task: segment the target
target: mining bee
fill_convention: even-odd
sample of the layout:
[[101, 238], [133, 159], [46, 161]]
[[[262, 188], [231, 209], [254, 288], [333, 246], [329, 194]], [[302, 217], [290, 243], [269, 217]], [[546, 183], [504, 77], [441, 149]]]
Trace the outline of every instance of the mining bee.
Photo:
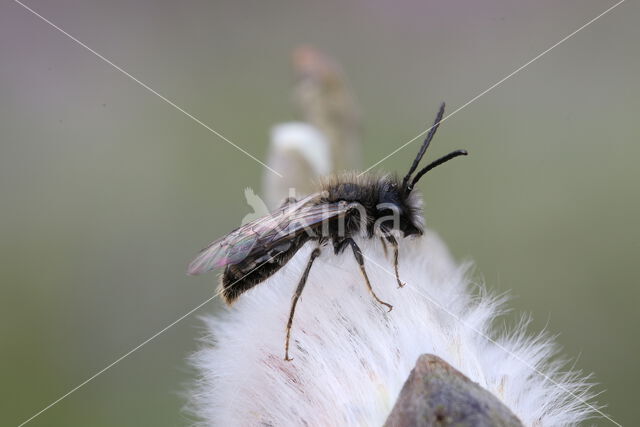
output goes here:
[[406, 176], [401, 181], [397, 176], [347, 173], [330, 177], [322, 183], [320, 191], [298, 200], [289, 198], [281, 207], [270, 214], [242, 226], [207, 246], [189, 266], [188, 273], [194, 275], [224, 267], [220, 285], [221, 292], [227, 304], [231, 304], [244, 292], [264, 281], [280, 269], [306, 244], [310, 242], [315, 245], [293, 296], [286, 328], [285, 360], [289, 361], [289, 345], [291, 329], [296, 306], [314, 262], [324, 248], [331, 244], [336, 256], [348, 248], [354, 256], [369, 292], [376, 301], [391, 310], [392, 306], [379, 298], [374, 291], [368, 277], [362, 252], [353, 237], [380, 238], [386, 251], [387, 244], [393, 249], [393, 263], [398, 286], [403, 286], [398, 273], [398, 238], [423, 234], [422, 197], [413, 189], [417, 182], [430, 170], [456, 157], [467, 154], [466, 150], [456, 150], [432, 162], [421, 169], [412, 177], [428, 147], [442, 119], [444, 112], [444, 102], [440, 108], [435, 121], [419, 150]]

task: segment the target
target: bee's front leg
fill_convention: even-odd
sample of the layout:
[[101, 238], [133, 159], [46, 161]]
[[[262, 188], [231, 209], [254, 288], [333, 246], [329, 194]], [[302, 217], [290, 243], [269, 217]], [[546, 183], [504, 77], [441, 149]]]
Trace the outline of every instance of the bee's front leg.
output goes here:
[[386, 245], [386, 240], [384, 237], [380, 237], [380, 241], [382, 245], [384, 253], [385, 258], [387, 258], [388, 254], [387, 243]]
[[[399, 252], [398, 243], [395, 237], [391, 234], [387, 234], [385, 237], [392, 247], [394, 251], [394, 256], [393, 261], [396, 279], [399, 287], [404, 287], [405, 283], [402, 282], [399, 277], [399, 266], [398, 268]], [[386, 246], [385, 251], [386, 253]]]

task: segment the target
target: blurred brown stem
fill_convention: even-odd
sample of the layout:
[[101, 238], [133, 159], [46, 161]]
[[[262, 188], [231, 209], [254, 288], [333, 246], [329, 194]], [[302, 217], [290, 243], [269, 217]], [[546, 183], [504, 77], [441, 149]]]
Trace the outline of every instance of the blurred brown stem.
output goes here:
[[326, 136], [331, 146], [333, 170], [338, 171], [356, 169], [360, 168], [362, 163], [361, 140], [361, 126], [360, 113], [341, 67], [335, 61], [310, 47], [306, 46], [295, 50], [293, 57], [293, 65], [297, 80], [294, 96], [295, 102], [301, 113], [304, 121], [315, 126]]

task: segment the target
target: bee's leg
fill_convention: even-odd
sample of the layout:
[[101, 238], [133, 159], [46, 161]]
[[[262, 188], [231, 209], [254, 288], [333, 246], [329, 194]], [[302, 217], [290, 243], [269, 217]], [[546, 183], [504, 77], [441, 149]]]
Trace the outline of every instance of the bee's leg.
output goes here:
[[320, 254], [320, 249], [316, 247], [313, 251], [310, 256], [308, 263], [292, 298], [292, 302], [288, 321], [286, 329], [285, 354], [285, 360], [289, 361], [293, 360], [289, 357], [289, 352], [290, 334], [294, 315], [297, 303], [300, 296], [306, 284], [307, 279], [311, 268], [314, 261]]
[[353, 250], [354, 256], [356, 260], [359, 265], [361, 272], [364, 278], [369, 291], [377, 302], [387, 307], [390, 312], [393, 308], [393, 306], [379, 299], [379, 298], [375, 293], [372, 287], [365, 269], [363, 256], [360, 248], [352, 238], [348, 238], [343, 241], [343, 244], [349, 244]]
[[398, 263], [399, 255], [398, 243], [395, 237], [391, 234], [387, 234], [386, 237], [387, 240], [393, 248], [394, 252], [394, 259], [393, 259], [395, 274], [397, 281], [399, 287], [404, 287], [405, 283], [400, 280], [399, 275]]
[[384, 252], [385, 258], [388, 256], [388, 251], [385, 239], [386, 238], [380, 237], [380, 241], [381, 241]]

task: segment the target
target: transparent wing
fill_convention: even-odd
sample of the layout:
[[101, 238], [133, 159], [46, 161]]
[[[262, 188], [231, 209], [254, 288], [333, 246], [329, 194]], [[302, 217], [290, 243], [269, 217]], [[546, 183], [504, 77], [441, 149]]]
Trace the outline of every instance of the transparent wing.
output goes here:
[[[276, 245], [282, 241], [295, 236], [309, 227], [329, 219], [337, 218], [344, 215], [356, 204], [342, 201], [331, 203], [323, 203], [305, 206], [293, 212], [281, 221], [273, 231], [264, 236], [263, 244]], [[308, 232], [314, 233], [313, 229]]]
[[231, 264], [239, 263], [251, 254], [265, 253], [281, 243], [289, 240], [313, 225], [331, 218], [337, 217], [346, 213], [352, 205], [346, 202], [326, 203], [317, 203], [320, 197], [320, 192], [306, 197], [299, 201], [283, 207], [268, 215], [246, 224], [227, 235], [213, 242], [199, 253], [196, 259], [189, 265], [188, 273], [192, 275], [201, 274]]

